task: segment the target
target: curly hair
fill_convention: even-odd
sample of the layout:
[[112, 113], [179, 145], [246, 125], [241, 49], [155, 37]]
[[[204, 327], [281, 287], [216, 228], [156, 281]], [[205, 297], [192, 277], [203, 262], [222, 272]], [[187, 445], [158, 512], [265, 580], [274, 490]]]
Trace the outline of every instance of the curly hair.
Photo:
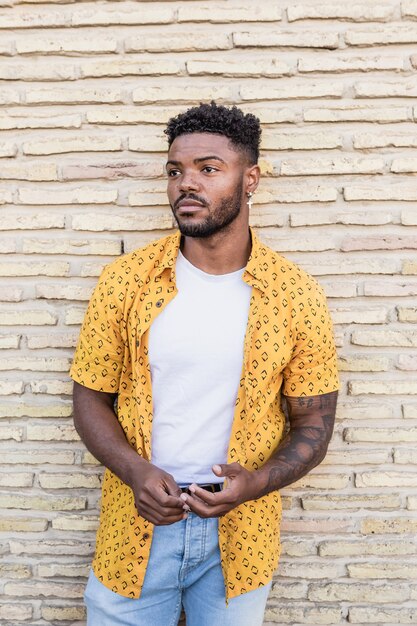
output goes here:
[[259, 157], [259, 148], [261, 135], [260, 120], [252, 114], [245, 114], [235, 106], [228, 108], [211, 101], [210, 105], [201, 103], [198, 107], [193, 107], [170, 119], [164, 132], [168, 137], [169, 148], [177, 136], [193, 133], [212, 133], [226, 136], [236, 148], [246, 153], [251, 165], [256, 164]]

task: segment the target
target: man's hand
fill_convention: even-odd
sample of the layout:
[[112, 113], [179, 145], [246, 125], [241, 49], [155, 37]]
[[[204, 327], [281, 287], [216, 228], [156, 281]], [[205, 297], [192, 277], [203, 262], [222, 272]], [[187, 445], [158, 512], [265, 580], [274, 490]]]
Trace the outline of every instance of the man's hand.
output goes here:
[[134, 494], [135, 500], [135, 505], [140, 515], [149, 521], [156, 525], [168, 525], [184, 519], [186, 515], [183, 507], [184, 503], [180, 498], [181, 490], [171, 475], [146, 461], [143, 461], [130, 482], [130, 486]]
[[185, 510], [191, 510], [201, 517], [205, 518], [222, 516], [242, 503], [248, 500], [256, 499], [258, 497], [259, 487], [256, 472], [250, 472], [238, 463], [235, 462], [230, 464], [214, 465], [212, 469], [213, 473], [219, 477], [223, 476], [227, 480], [223, 490], [216, 493], [212, 493], [201, 488], [194, 484], [190, 485], [189, 489], [193, 495], [181, 494], [181, 500], [183, 501]]

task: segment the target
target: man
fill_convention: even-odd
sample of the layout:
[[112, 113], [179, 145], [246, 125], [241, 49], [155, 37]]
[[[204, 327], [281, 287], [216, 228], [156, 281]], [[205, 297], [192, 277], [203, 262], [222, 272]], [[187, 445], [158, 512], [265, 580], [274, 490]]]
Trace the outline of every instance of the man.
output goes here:
[[[260, 126], [257, 117], [212, 103], [187, 110], [168, 122], [168, 198], [180, 232], [121, 257], [104, 269], [88, 307], [73, 365], [75, 425], [87, 447], [106, 468], [96, 553], [85, 595], [89, 626], [168, 626], [177, 624], [183, 604], [189, 626], [260, 626], [279, 552], [280, 489], [302, 477], [324, 458], [333, 427], [338, 383], [332, 331], [323, 293], [312, 277], [259, 242], [248, 226], [250, 204], [259, 181]], [[290, 427], [286, 434], [280, 394], [286, 401]]]

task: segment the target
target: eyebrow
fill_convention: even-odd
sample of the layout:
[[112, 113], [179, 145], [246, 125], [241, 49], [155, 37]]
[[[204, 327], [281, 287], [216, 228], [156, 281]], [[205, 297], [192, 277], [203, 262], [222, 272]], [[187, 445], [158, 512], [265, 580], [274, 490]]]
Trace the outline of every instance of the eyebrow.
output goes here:
[[[226, 164], [226, 163], [223, 159], [218, 156], [214, 155], [207, 155], [209, 156], [200, 157], [193, 160], [194, 165], [195, 164], [200, 163], [209, 160], [216, 160], [224, 164]], [[166, 164], [167, 167], [169, 164], [176, 165], [181, 165], [181, 161], [172, 160], [168, 160]]]

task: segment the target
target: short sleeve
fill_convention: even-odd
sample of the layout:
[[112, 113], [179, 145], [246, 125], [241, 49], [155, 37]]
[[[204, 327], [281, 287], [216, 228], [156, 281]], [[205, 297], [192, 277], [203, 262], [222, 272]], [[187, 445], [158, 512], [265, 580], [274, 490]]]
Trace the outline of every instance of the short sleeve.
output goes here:
[[337, 368], [337, 358], [332, 323], [323, 290], [314, 279], [310, 279], [306, 289], [302, 289], [303, 295], [297, 305], [297, 319], [295, 331], [295, 343], [290, 361], [283, 372], [283, 387], [281, 392], [285, 395], [295, 397], [321, 395], [339, 389], [339, 380]]
[[84, 318], [70, 373], [71, 379], [84, 386], [99, 391], [117, 393], [123, 364], [124, 346], [121, 330], [123, 319], [123, 311], [120, 303], [114, 299], [114, 274], [110, 270], [108, 265], [103, 271], [91, 298]]

